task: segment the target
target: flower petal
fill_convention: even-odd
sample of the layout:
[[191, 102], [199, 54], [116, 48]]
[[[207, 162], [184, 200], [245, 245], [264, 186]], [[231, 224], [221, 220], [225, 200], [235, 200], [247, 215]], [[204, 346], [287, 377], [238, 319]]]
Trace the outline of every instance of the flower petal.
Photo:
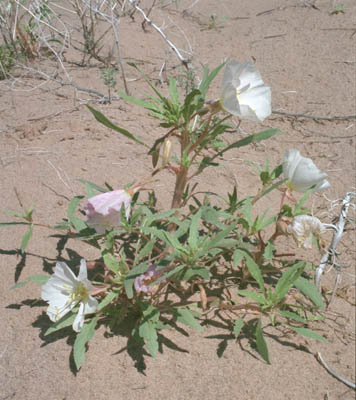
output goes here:
[[108, 230], [118, 227], [120, 220], [120, 211], [123, 206], [124, 208], [126, 217], [129, 218], [131, 209], [131, 202], [132, 198], [130, 194], [124, 190], [118, 190], [100, 194], [89, 199], [87, 204], [84, 208], [87, 214], [88, 218], [87, 224], [96, 230], [100, 234], [104, 234], [106, 230]]
[[265, 85], [257, 68], [252, 63], [248, 62], [240, 63], [235, 60], [230, 60], [226, 65], [224, 71], [220, 103], [222, 108], [231, 114], [241, 118], [246, 118], [254, 121], [261, 122], [271, 114], [271, 91], [269, 87]]
[[328, 181], [326, 180], [327, 174], [319, 170], [311, 159], [301, 156], [298, 150], [288, 150], [285, 154], [283, 165], [284, 176], [289, 180], [288, 185], [293, 189], [300, 192], [304, 192], [313, 186], [315, 186], [313, 192], [327, 189], [330, 185]]
[[240, 84], [240, 86], [236, 89], [240, 89], [248, 85], [250, 89], [264, 84], [260, 73], [258, 69], [250, 62], [243, 62], [240, 67], [242, 70], [239, 76]]
[[85, 259], [81, 259], [80, 265], [80, 269], [77, 280], [82, 281], [87, 280], [87, 272], [86, 261]]
[[237, 96], [240, 105], [242, 117], [255, 121], [261, 122], [271, 114], [271, 91], [269, 87], [265, 85], [262, 85], [249, 89]]
[[54, 306], [60, 307], [64, 305], [69, 297], [70, 293], [68, 293], [63, 290], [59, 287], [52, 284], [52, 278], [50, 278], [46, 283], [46, 284], [42, 286], [41, 297], [43, 300], [47, 301], [52, 305], [56, 305]]
[[229, 113], [238, 117], [241, 117], [241, 112], [237, 98], [236, 92], [236, 88], [230, 84], [230, 85], [225, 86], [222, 93], [221, 100], [221, 105], [223, 109]]
[[55, 268], [54, 275], [66, 283], [73, 285], [77, 280], [77, 279], [73, 272], [72, 271], [65, 262], [57, 262]]
[[291, 180], [294, 174], [296, 168], [299, 162], [302, 158], [301, 154], [298, 150], [292, 149], [293, 150], [288, 150], [285, 152], [283, 164], [283, 171], [284, 175], [287, 179]]
[[86, 314], [95, 313], [98, 307], [98, 302], [94, 297], [90, 296], [89, 296], [87, 300], [84, 303], [84, 311], [83, 309], [84, 314]]
[[84, 324], [84, 304], [82, 303], [80, 303], [79, 312], [78, 310], [77, 316], [76, 316], [72, 326], [74, 331], [79, 333]]

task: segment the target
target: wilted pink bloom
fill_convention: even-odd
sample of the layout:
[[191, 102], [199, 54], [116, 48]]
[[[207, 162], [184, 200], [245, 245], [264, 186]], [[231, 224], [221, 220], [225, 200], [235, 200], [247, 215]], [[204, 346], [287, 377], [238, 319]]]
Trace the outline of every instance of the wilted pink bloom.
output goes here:
[[125, 209], [126, 218], [129, 218], [130, 213], [132, 196], [126, 190], [116, 190], [97, 195], [89, 199], [87, 204], [84, 208], [88, 218], [87, 225], [95, 229], [97, 233], [104, 234], [108, 230], [119, 227], [120, 221], [120, 211], [123, 206]]
[[[146, 272], [137, 277], [134, 282], [134, 285], [136, 292], [152, 293], [153, 290], [158, 287], [158, 285], [153, 283], [162, 276], [162, 271], [157, 271], [157, 267], [155, 264], [151, 264], [153, 265], [150, 265]], [[160, 283], [164, 281], [163, 279]]]

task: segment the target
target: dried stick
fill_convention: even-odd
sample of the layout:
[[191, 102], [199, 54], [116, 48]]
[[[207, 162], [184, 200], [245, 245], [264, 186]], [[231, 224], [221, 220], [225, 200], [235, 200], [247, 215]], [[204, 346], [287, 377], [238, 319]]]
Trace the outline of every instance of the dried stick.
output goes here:
[[[26, 70], [30, 71], [35, 74], [39, 75], [44, 79], [46, 80], [55, 82], [59, 84], [59, 85], [63, 87], [68, 86], [74, 87], [77, 91], [82, 92], [88, 93], [89, 95], [93, 97], [97, 97], [99, 102], [104, 104], [108, 102], [109, 102], [109, 96], [107, 96], [95, 90], [81, 87], [72, 82], [63, 82], [63, 81], [51, 76], [46, 73], [42, 71], [33, 69], [22, 64], [22, 68]], [[118, 100], [121, 98], [118, 96], [114, 96], [110, 98], [112, 99], [110, 100]], [[40, 87], [38, 87], [33, 87], [33, 89], [36, 89]]]
[[356, 389], [356, 385], [355, 384], [340, 376], [339, 374], [329, 367], [322, 357], [319, 351], [317, 354], [317, 358], [324, 367], [331, 375], [335, 377], [346, 385], [355, 390]]
[[125, 90], [126, 95], [130, 95], [127, 83], [124, 69], [121, 56], [120, 48], [119, 44], [118, 27], [120, 20], [114, 17], [113, 6], [111, 6], [112, 13], [111, 16], [111, 23], [114, 34], [115, 40], [115, 44], [117, 49], [119, 62], [123, 81]]
[[[327, 251], [323, 256], [315, 274], [315, 283], [318, 290], [320, 291], [321, 287], [321, 276], [325, 269], [327, 264], [331, 264], [332, 266], [336, 268], [338, 275], [341, 273], [340, 268], [341, 266], [336, 264], [335, 260], [336, 256], [336, 248], [342, 236], [347, 218], [348, 209], [351, 203], [351, 200], [355, 198], [356, 193], [350, 192], [342, 199], [341, 209], [338, 221], [334, 227], [334, 232], [332, 241]], [[337, 284], [340, 280], [339, 275], [336, 279]], [[334, 287], [333, 293], [336, 292], [336, 287]]]
[[326, 117], [314, 116], [303, 113], [289, 113], [273, 110], [272, 109], [272, 113], [292, 118], [296, 118], [296, 119], [300, 118], [304, 118], [311, 119], [317, 121], [341, 121], [353, 119], [356, 119], [356, 114], [351, 115], [347, 116], [342, 116]]
[[140, 12], [146, 22], [154, 28], [161, 35], [164, 40], [170, 47], [175, 53], [184, 66], [188, 69], [188, 65], [190, 61], [190, 59], [188, 59], [184, 58], [176, 46], [170, 41], [162, 30], [162, 29], [157, 26], [153, 21], [149, 19], [143, 10], [136, 5], [136, 0], [129, 0], [130, 3], [133, 8], [139, 12]]

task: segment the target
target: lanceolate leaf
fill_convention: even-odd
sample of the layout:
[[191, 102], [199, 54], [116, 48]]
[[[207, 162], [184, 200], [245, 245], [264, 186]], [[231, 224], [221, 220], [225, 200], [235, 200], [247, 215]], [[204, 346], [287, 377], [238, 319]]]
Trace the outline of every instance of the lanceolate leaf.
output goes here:
[[137, 138], [132, 134], [128, 131], [124, 129], [117, 126], [113, 123], [106, 117], [100, 112], [96, 110], [87, 104], [86, 103], [87, 108], [91, 111], [97, 121], [101, 123], [107, 127], [116, 131], [140, 144], [145, 145], [141, 140]]
[[245, 146], [249, 144], [258, 142], [264, 140], [265, 140], [277, 134], [281, 134], [283, 132], [278, 129], [269, 129], [264, 131], [263, 131], [256, 134], [250, 135], [228, 146], [220, 152], [219, 151], [218, 156], [220, 156], [227, 151], [233, 148], [237, 148]]
[[112, 291], [113, 292], [109, 292], [108, 294], [100, 303], [97, 310], [99, 311], [106, 307], [108, 305], [117, 297], [119, 293]]
[[185, 308], [179, 308], [176, 310], [178, 315], [177, 320], [182, 323], [194, 329], [199, 331], [203, 331], [203, 328], [199, 323], [193, 316], [191, 311]]
[[203, 72], [203, 78], [201, 83], [199, 87], [199, 89], [204, 99], [205, 97], [208, 89], [212, 81], [216, 76], [221, 69], [225, 64], [225, 62], [214, 69], [209, 73], [209, 69], [206, 65]]
[[[89, 198], [93, 196], [94, 196], [94, 194], [93, 189], [99, 192], [100, 192], [104, 193], [108, 191], [107, 189], [97, 185], [96, 184], [86, 180], [82, 179], [76, 179], [80, 182], [86, 185], [87, 193]], [[92, 192], [92, 195], [89, 195], [89, 190], [91, 194]]]
[[240, 318], [236, 320], [234, 324], [233, 333], [236, 339], [239, 337], [241, 329], [242, 329], [244, 322], [245, 321], [241, 318]]
[[72, 325], [76, 316], [76, 313], [72, 313], [70, 312], [65, 315], [59, 320], [55, 323], [45, 332], [45, 336], [64, 328]]
[[246, 265], [249, 272], [254, 279], [255, 279], [264, 295], [265, 295], [265, 292], [264, 281], [259, 267], [251, 257], [246, 253], [245, 257], [246, 261]]
[[328, 340], [319, 334], [309, 329], [305, 328], [295, 327], [288, 325], [288, 327], [292, 329], [296, 332], [306, 337], [324, 342], [328, 342]]
[[261, 319], [259, 319], [258, 323], [257, 323], [255, 332], [256, 338], [257, 351], [268, 364], [270, 364], [269, 355], [267, 344], [264, 338], [262, 328]]
[[91, 340], [95, 333], [95, 328], [99, 317], [95, 317], [88, 322], [84, 324], [81, 330], [77, 335], [74, 345], [73, 350], [73, 354], [75, 363], [77, 370], [79, 370], [85, 358], [86, 344]]
[[34, 274], [36, 275], [32, 275], [27, 278], [28, 281], [31, 282], [35, 283], [42, 286], [43, 285], [49, 280], [50, 276], [51, 275], [43, 274]]
[[264, 305], [266, 302], [265, 297], [260, 294], [256, 293], [258, 292], [247, 290], [238, 290], [237, 293], [242, 296], [247, 297], [253, 300], [262, 305]]
[[290, 289], [295, 283], [295, 282], [300, 276], [303, 272], [306, 264], [305, 262], [301, 261], [289, 268], [283, 273], [276, 286], [273, 295], [274, 304], [278, 303], [283, 299]]
[[23, 236], [21, 244], [21, 253], [24, 253], [28, 244], [29, 241], [32, 235], [33, 229], [33, 225], [31, 224], [26, 232]]
[[313, 282], [311, 282], [306, 279], [302, 277], [300, 277], [294, 282], [294, 286], [298, 289], [307, 297], [318, 307], [323, 311], [325, 308], [324, 302], [322, 297]]
[[198, 245], [198, 233], [199, 225], [201, 217], [202, 210], [201, 209], [192, 217], [190, 227], [188, 240], [189, 246], [193, 249], [197, 249]]

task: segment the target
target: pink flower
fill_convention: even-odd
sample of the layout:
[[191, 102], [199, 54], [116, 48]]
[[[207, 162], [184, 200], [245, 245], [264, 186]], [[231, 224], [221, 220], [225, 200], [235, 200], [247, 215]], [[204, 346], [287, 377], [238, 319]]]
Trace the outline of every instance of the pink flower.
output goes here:
[[104, 234], [108, 230], [113, 229], [118, 227], [120, 223], [120, 210], [124, 205], [126, 218], [129, 218], [131, 207], [131, 203], [132, 197], [129, 192], [122, 190], [116, 190], [97, 195], [89, 199], [87, 204], [84, 208], [88, 218], [87, 225], [95, 229], [97, 233]]
[[[144, 293], [152, 293], [158, 286], [158, 284], [154, 284], [155, 281], [162, 276], [162, 269], [161, 271], [157, 271], [157, 267], [155, 264], [151, 264], [153, 265], [150, 265], [146, 272], [137, 277], [134, 282], [134, 286], [137, 293], [143, 292]], [[165, 281], [163, 280], [158, 283]]]

